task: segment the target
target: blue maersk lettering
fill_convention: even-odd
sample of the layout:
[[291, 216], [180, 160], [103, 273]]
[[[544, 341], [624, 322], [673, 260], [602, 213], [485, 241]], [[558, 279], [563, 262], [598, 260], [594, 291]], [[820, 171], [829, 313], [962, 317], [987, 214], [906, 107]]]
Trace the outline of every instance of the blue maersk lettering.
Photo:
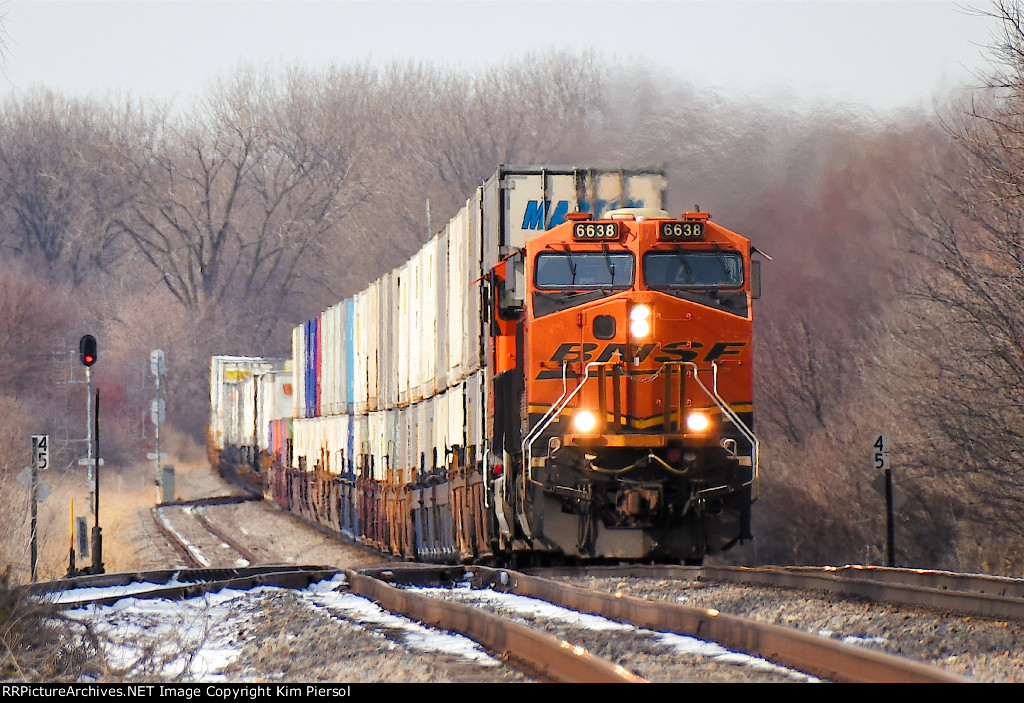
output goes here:
[[[532, 200], [527, 203], [522, 224], [522, 230], [536, 230], [549, 229], [563, 223], [566, 215], [569, 211], [570, 203], [565, 200], [558, 201], [552, 210], [552, 201], [544, 201], [543, 206], [540, 201]], [[628, 200], [625, 205], [620, 205], [618, 201], [597, 200], [596, 205], [596, 212], [601, 213], [620, 207], [644, 207], [644, 200]], [[591, 204], [583, 201], [578, 208], [583, 212], [591, 212]], [[548, 213], [548, 222], [544, 221], [545, 213]]]

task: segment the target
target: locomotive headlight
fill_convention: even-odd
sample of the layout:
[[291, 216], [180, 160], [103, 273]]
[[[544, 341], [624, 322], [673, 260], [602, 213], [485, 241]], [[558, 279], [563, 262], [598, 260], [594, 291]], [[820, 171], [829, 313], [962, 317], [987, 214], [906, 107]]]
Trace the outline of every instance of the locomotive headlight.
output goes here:
[[710, 425], [710, 419], [704, 412], [693, 412], [688, 415], [686, 419], [686, 425], [689, 430], [695, 432], [704, 432]]
[[596, 425], [596, 419], [593, 413], [583, 410], [576, 414], [573, 421], [576, 429], [580, 432], [586, 433], [592, 431]]
[[648, 336], [651, 331], [651, 326], [650, 322], [651, 314], [651, 309], [645, 305], [636, 305], [631, 310], [629, 315], [630, 319], [630, 331], [633, 337], [638, 338], [642, 338]]

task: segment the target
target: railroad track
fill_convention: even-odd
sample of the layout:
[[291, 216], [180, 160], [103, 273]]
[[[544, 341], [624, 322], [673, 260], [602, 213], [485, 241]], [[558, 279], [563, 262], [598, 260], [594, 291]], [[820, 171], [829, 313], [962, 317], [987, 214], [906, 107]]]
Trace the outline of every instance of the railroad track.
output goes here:
[[[681, 668], [669, 670], [649, 664], [662, 654], [649, 635], [613, 633], [602, 636], [618, 642], [619, 655], [608, 659], [593, 653], [607, 647], [577, 627], [567, 639], [563, 628], [556, 635], [536, 629], [498, 609], [486, 612], [481, 608], [480, 589], [537, 598], [583, 613], [590, 613], [651, 631], [674, 633], [714, 641], [731, 650], [741, 651], [828, 681], [915, 682], [958, 682], [966, 680], [940, 669], [784, 627], [747, 620], [708, 609], [647, 600], [617, 593], [603, 593], [509, 570], [485, 568], [390, 564], [344, 572], [343, 584], [332, 589], [367, 597], [384, 608], [426, 625], [466, 635], [501, 660], [537, 680], [564, 682], [638, 682], [646, 679], [634, 669], [640, 669], [653, 680], [716, 680]], [[103, 606], [123, 597], [179, 599], [228, 588], [242, 590], [269, 585], [297, 589], [338, 576], [339, 570], [320, 567], [265, 566], [234, 569], [196, 569], [88, 576], [33, 586], [33, 593], [76, 592], [86, 595], [57, 601], [65, 607], [90, 603]], [[493, 675], [468, 665], [450, 670], [461, 680], [484, 680]], [[794, 675], [776, 671], [752, 680], [791, 680]], [[128, 590], [112, 595], [108, 589], [119, 586]], [[99, 595], [89, 595], [91, 589], [106, 589]], [[409, 587], [435, 587], [426, 592]]]
[[699, 567], [630, 565], [577, 568], [560, 568], [526, 569], [527, 573], [551, 577], [577, 577], [585, 574], [593, 577], [688, 580], [704, 582], [723, 582], [813, 591], [851, 598], [860, 598], [875, 602], [1024, 622], [1024, 579], [917, 569], [903, 569], [852, 565], [841, 567]]
[[153, 508], [152, 514], [159, 530], [183, 560], [186, 566], [199, 569], [215, 567], [235, 568], [258, 564], [258, 560], [252, 552], [215, 526], [203, 516], [202, 509], [210, 506], [254, 500], [249, 497], [223, 497], [161, 504]]
[[[485, 587], [540, 599], [563, 607], [656, 631], [687, 635], [716, 642], [728, 648], [760, 657], [827, 680], [849, 682], [964, 682], [964, 678], [935, 667], [813, 635], [794, 629], [733, 616], [713, 610], [589, 590], [509, 570], [499, 570], [480, 567], [404, 567], [386, 566], [360, 570], [365, 575], [374, 574], [378, 584], [382, 581], [410, 585], [437, 585], [468, 580], [477, 588]], [[375, 585], [375, 593], [383, 590], [383, 585]]]
[[[403, 587], [412, 584], [439, 586], [467, 579], [475, 586], [539, 597], [572, 609], [595, 613], [644, 628], [715, 640], [731, 650], [746, 652], [828, 681], [959, 681], [964, 680], [934, 667], [902, 663], [892, 657], [777, 625], [765, 628], [754, 622], [733, 617], [740, 613], [723, 606], [724, 613], [672, 604], [652, 605], [650, 597], [634, 598], [553, 584], [547, 578], [575, 578], [585, 575], [624, 579], [739, 583], [840, 594], [845, 598], [870, 599], [1023, 620], [1019, 613], [1024, 603], [1024, 581], [929, 571], [845, 567], [841, 569], [637, 566], [531, 570], [530, 574], [504, 570], [388, 563], [369, 569], [345, 572], [345, 590], [365, 596], [394, 612], [404, 612], [413, 620], [463, 633], [535, 679], [561, 681], [637, 681], [648, 669], [636, 662], [639, 652], [630, 653], [628, 659], [592, 656], [603, 648], [578, 632], [560, 632], [553, 642], [540, 642], [535, 635], [508, 625], [509, 613], [494, 612], [495, 621], [485, 625], [481, 602], [453, 603], [454, 613], [439, 615], [437, 600]], [[203, 514], [204, 509], [222, 502], [242, 502], [246, 498], [218, 498], [167, 504], [153, 510], [154, 520], [191, 569], [160, 572], [145, 579], [162, 582], [152, 589], [155, 597], [182, 598], [230, 586], [241, 590], [267, 584], [304, 589], [312, 580], [329, 578], [340, 570], [273, 565], [257, 567], [252, 551], [237, 542], [244, 530], [233, 539], [215, 526], [216, 513]], [[457, 680], [473, 680], [472, 665]], [[121, 596], [105, 596], [104, 603]], [[448, 670], [460, 670], [450, 663]]]

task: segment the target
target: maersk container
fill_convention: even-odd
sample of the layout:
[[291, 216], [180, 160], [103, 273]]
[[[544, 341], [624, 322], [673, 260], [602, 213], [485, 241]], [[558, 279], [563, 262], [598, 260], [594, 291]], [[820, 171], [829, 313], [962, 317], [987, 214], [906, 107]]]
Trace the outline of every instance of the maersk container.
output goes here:
[[511, 166], [501, 166], [484, 182], [481, 193], [483, 218], [484, 252], [484, 269], [489, 270], [504, 257], [538, 234], [565, 221], [565, 216], [574, 211], [588, 212], [600, 217], [610, 210], [623, 207], [643, 207], [662, 208], [667, 181], [663, 170], [655, 168], [635, 169], [608, 169], [573, 166]]

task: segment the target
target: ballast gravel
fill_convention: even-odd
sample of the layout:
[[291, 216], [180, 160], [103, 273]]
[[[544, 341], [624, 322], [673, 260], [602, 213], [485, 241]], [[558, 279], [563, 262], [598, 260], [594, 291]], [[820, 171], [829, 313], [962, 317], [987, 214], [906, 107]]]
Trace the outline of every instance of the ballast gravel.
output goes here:
[[793, 628], [934, 665], [978, 682], [1024, 682], [1024, 623], [995, 620], [981, 617], [930, 611], [790, 590], [714, 582], [623, 578], [588, 578], [566, 579], [578, 587], [651, 599], [664, 600], [700, 608], [715, 608], [724, 613]]

